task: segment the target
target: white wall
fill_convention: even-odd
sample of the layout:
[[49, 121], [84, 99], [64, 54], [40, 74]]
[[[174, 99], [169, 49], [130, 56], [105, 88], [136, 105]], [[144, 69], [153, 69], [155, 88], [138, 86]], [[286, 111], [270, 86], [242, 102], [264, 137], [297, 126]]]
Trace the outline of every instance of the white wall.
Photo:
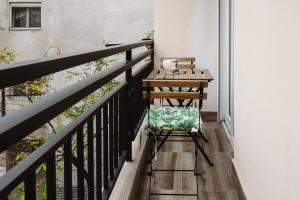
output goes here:
[[146, 33], [152, 32], [154, 28], [153, 21], [154, 21], [153, 0], [106, 0], [105, 14], [104, 25], [105, 23], [105, 28], [104, 32], [105, 40], [109, 42], [127, 42], [140, 40], [146, 36]]
[[4, 41], [0, 46], [9, 47], [17, 53], [17, 60], [25, 60], [43, 57], [51, 47], [59, 48], [63, 54], [64, 54], [98, 48], [103, 46], [103, 38], [102, 34], [103, 26], [103, 7], [96, 1], [85, 1], [79, 0], [74, 3], [67, 1], [53, 0], [49, 1], [41, 0], [42, 4], [42, 30], [21, 30], [9, 31], [9, 5], [8, 1], [3, 1], [0, 3], [1, 11], [1, 22], [0, 26], [6, 28], [5, 32], [0, 33], [0, 37], [2, 37]]
[[159, 66], [159, 61], [160, 57], [172, 56], [177, 57], [192, 56], [196, 58], [196, 64], [198, 68], [208, 68], [216, 79], [209, 85], [208, 98], [205, 102], [203, 110], [212, 111], [217, 111], [218, 107], [218, 0], [154, 0], [154, 19], [155, 41], [155, 52], [156, 66]]
[[235, 47], [234, 53], [235, 61], [235, 100], [235, 157], [234, 161], [247, 196], [249, 200], [300, 200], [300, 194], [300, 134], [299, 130], [300, 116], [300, 84], [299, 80], [300, 68], [300, 36], [300, 0], [253, 0], [249, 1], [243, 0], [235, 0], [235, 16]]
[[75, 52], [80, 52], [103, 48], [106, 41], [112, 43], [119, 42], [130, 42], [139, 40], [146, 36], [144, 34], [153, 31], [153, 0], [75, 0], [63, 0], [13, 0], [13, 2], [42, 2], [42, 30], [27, 30], [9, 31], [9, 0], [0, 0], [0, 27], [5, 28], [5, 31], [0, 31], [0, 47], [8, 47], [15, 51], [18, 55], [17, 57], [18, 61], [43, 57], [47, 52], [49, 47], [55, 47], [50, 54], [55, 54], [55, 48], [59, 48], [62, 54], [67, 54]]

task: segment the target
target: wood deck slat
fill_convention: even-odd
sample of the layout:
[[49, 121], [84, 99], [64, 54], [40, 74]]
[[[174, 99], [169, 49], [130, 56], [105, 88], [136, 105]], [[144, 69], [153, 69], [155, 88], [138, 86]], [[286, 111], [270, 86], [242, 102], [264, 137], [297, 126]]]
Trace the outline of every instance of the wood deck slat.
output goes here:
[[174, 74], [174, 78], [175, 80], [179, 80], [183, 79], [183, 73], [182, 72], [178, 74]]
[[172, 74], [170, 74], [166, 73], [165, 78], [165, 79], [170, 80], [174, 79], [174, 75]]
[[196, 79], [200, 79], [201, 80], [206, 79], [206, 78], [200, 69], [195, 69], [195, 75]]
[[148, 79], [154, 79], [155, 77], [159, 71], [160, 70], [155, 69], [148, 75]]
[[186, 69], [186, 74], [193, 74], [193, 73], [192, 69]]
[[188, 79], [186, 73], [186, 69], [184, 69], [183, 72], [183, 79], [186, 80]]
[[155, 77], [155, 79], [160, 80], [165, 78], [166, 73], [164, 71], [160, 71]]
[[187, 69], [186, 72], [186, 78], [189, 79], [195, 79], [195, 75], [193, 73], [192, 69]]
[[203, 69], [202, 71], [206, 79], [211, 80], [213, 80], [214, 79], [209, 70], [207, 69]]
[[209, 80], [207, 81], [215, 80], [208, 69], [199, 70], [201, 69], [179, 69], [180, 74], [176, 73], [172, 74], [173, 73], [166, 72], [161, 69], [155, 69], [148, 75], [147, 79], [150, 80], [165, 80], [163, 79], [170, 80]]

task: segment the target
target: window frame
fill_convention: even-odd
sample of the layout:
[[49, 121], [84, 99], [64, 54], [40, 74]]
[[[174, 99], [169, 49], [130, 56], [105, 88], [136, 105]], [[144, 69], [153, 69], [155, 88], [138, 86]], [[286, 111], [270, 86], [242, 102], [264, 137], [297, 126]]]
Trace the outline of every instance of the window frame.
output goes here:
[[[13, 31], [14, 30], [42, 30], [42, 3], [40, 2], [30, 2], [26, 3], [22, 2], [10, 2], [9, 5], [9, 29]], [[25, 8], [27, 9], [26, 20], [26, 25], [28, 22], [28, 27], [13, 27], [13, 8]], [[39, 27], [29, 27], [29, 8], [40, 8], [41, 10], [41, 26]]]

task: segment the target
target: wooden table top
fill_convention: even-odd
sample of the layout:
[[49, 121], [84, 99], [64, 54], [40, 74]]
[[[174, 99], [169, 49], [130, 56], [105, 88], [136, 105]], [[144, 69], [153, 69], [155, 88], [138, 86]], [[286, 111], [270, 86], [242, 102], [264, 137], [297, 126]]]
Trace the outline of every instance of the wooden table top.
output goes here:
[[148, 76], [146, 79], [149, 80], [206, 80], [209, 82], [213, 80], [215, 80], [208, 69], [179, 69], [179, 71], [174, 73], [169, 72], [162, 69], [154, 69]]

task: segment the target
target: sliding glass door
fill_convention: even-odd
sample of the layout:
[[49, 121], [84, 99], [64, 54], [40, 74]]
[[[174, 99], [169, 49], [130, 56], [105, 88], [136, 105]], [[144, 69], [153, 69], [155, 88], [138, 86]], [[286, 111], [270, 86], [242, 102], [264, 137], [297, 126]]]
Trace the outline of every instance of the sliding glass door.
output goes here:
[[233, 0], [219, 0], [219, 25], [220, 23], [219, 30], [219, 70], [220, 76], [219, 84], [220, 82], [219, 101], [219, 121], [224, 123], [228, 131], [231, 141], [233, 141], [234, 134], [233, 131], [233, 61], [233, 47], [232, 43], [233, 39], [233, 30], [232, 24], [233, 16], [232, 14]]

